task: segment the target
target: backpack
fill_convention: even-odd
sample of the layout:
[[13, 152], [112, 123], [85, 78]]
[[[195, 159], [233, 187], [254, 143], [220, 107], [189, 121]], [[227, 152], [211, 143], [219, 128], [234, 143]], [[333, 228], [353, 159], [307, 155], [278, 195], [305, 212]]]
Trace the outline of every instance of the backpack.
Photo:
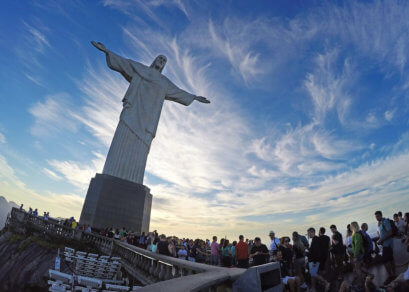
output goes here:
[[364, 251], [366, 251], [363, 253], [367, 253], [369, 250], [369, 248], [368, 248], [370, 245], [371, 244], [368, 239], [362, 232], [363, 231], [359, 231], [360, 234], [363, 240]]
[[[398, 235], [399, 233], [394, 221], [388, 218], [387, 218], [383, 220], [388, 220], [390, 224], [392, 232], [391, 238], [392, 237], [394, 237]], [[383, 223], [384, 221], [382, 221], [382, 225], [384, 225], [384, 223]], [[384, 229], [386, 229], [385, 226], [384, 227]]]

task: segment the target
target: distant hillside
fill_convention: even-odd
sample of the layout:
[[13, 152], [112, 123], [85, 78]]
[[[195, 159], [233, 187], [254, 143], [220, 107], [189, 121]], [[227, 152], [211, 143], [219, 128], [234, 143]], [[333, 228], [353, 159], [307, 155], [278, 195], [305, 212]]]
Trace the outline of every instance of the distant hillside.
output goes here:
[[6, 221], [7, 215], [10, 211], [11, 211], [12, 207], [19, 207], [17, 204], [11, 201], [9, 202], [2, 196], [0, 196], [0, 228], [1, 230], [4, 226]]

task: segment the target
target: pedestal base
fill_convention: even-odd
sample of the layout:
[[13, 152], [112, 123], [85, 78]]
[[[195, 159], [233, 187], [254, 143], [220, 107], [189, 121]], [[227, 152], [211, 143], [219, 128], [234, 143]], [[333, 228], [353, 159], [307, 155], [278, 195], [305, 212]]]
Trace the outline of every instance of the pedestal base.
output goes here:
[[80, 217], [80, 225], [89, 224], [92, 228], [103, 229], [113, 227], [119, 229], [123, 227], [136, 233], [149, 232], [149, 227], [152, 199], [151, 191], [146, 186], [105, 174], [96, 174], [95, 178], [92, 178], [89, 187]]

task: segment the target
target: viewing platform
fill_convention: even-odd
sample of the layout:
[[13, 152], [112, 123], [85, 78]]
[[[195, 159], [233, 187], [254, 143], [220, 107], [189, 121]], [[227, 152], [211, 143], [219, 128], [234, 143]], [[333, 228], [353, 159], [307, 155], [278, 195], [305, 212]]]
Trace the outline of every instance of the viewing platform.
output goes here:
[[197, 263], [157, 254], [117, 240], [95, 234], [73, 229], [63, 225], [54, 220], [44, 220], [43, 218], [29, 214], [17, 208], [13, 208], [9, 217], [6, 223], [6, 227], [11, 231], [16, 233], [25, 234], [29, 231], [46, 235], [52, 238], [58, 238], [86, 242], [94, 245], [102, 253], [108, 256], [121, 258], [121, 265], [127, 274], [129, 278], [134, 279], [143, 284], [144, 288], [139, 288], [138, 291], [213, 291], [232, 291], [233, 282], [247, 270], [236, 268], [226, 268], [218, 267]]
[[[100, 253], [110, 257], [120, 258], [120, 265], [128, 278], [144, 285], [137, 291], [233, 291], [233, 284], [247, 269], [218, 267], [189, 261], [158, 254], [115, 239], [67, 227], [54, 220], [45, 220], [41, 217], [31, 215], [17, 208], [13, 208], [5, 226], [11, 231], [22, 234], [35, 233], [42, 234], [55, 239], [64, 239], [93, 245]], [[398, 274], [406, 270], [409, 259], [409, 254], [400, 239], [394, 238], [394, 247], [395, 263]], [[383, 264], [375, 257], [374, 264], [369, 270], [375, 277], [374, 282], [379, 286], [388, 277]], [[331, 285], [331, 291], [338, 291], [339, 284], [335, 279]], [[350, 280], [354, 277], [352, 273], [345, 274], [345, 279]]]

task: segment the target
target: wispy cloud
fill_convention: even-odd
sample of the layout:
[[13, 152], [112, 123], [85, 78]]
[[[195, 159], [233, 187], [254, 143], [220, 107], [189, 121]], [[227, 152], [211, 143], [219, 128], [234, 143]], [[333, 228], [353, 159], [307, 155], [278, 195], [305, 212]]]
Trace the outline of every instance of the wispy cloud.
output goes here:
[[[216, 28], [212, 21], [209, 21], [209, 32], [213, 48], [220, 54], [225, 56], [228, 60], [233, 68], [237, 71], [245, 82], [250, 82], [260, 74], [263, 72], [259, 63], [259, 54], [251, 51], [249, 47], [249, 43], [242, 34], [237, 34], [228, 30], [230, 24], [228, 20], [226, 20], [223, 26]], [[220, 35], [220, 31], [225, 32], [227, 36]]]
[[49, 168], [43, 168], [42, 171], [44, 173], [51, 178], [55, 180], [60, 180], [63, 178], [57, 174], [53, 171], [48, 169]]
[[385, 120], [389, 122], [392, 121], [393, 118], [395, 114], [396, 110], [397, 109], [392, 109], [394, 110], [389, 110], [385, 111], [384, 116]]
[[46, 48], [50, 48], [51, 46], [45, 35], [44, 31], [49, 30], [43, 26], [41, 31], [40, 28], [35, 27], [25, 22], [23, 22], [24, 25], [28, 33], [25, 37], [28, 45], [33, 49], [38, 52], [42, 54], [44, 54]]
[[28, 79], [36, 84], [40, 86], [44, 86], [41, 81], [41, 78], [36, 76], [34, 76], [30, 74], [26, 73], [23, 74], [28, 78], [26, 79]]
[[355, 77], [352, 73], [351, 63], [345, 59], [341, 72], [336, 72], [336, 63], [338, 56], [338, 50], [333, 50], [319, 55], [315, 59], [315, 63], [316, 67], [313, 73], [308, 73], [304, 84], [312, 100], [314, 111], [313, 118], [315, 123], [325, 123], [325, 118], [329, 111], [336, 109], [338, 113], [339, 122], [345, 123], [346, 115], [351, 104], [351, 98], [346, 90], [351, 84], [351, 80]]
[[37, 192], [26, 185], [17, 175], [14, 169], [9, 164], [4, 156], [0, 155], [0, 188], [4, 197], [9, 200], [12, 200], [18, 204], [24, 203], [26, 209], [30, 206], [34, 208], [38, 208], [40, 214], [44, 211], [49, 211], [52, 217], [58, 217], [60, 216], [66, 218], [74, 216], [78, 219], [84, 198], [74, 194], [67, 194], [48, 192], [44, 192], [41, 195]]
[[0, 132], [0, 144], [5, 144], [6, 142], [6, 138], [4, 134]]
[[30, 133], [35, 136], [44, 136], [51, 135], [57, 132], [66, 131], [75, 132], [77, 128], [75, 121], [72, 117], [73, 114], [70, 109], [70, 96], [65, 93], [46, 96], [44, 102], [39, 101], [29, 109], [29, 111], [35, 119], [34, 123], [30, 130]]
[[[22, 38], [20, 42], [15, 51], [21, 63], [25, 66], [27, 70], [31, 72], [33, 66], [37, 67], [42, 67], [39, 57], [45, 55], [48, 50], [52, 48], [52, 47], [46, 35], [50, 33], [50, 29], [37, 19], [31, 23], [24, 21], [22, 23]], [[30, 73], [29, 76], [33, 76]]]
[[78, 188], [82, 191], [86, 191], [87, 188], [92, 177], [94, 177], [96, 173], [101, 173], [103, 165], [105, 161], [105, 157], [98, 153], [94, 152], [94, 158], [89, 162], [81, 163], [74, 161], [65, 161], [53, 160], [47, 161], [50, 166], [55, 170], [53, 171], [47, 170], [48, 174], [52, 174], [53, 178], [62, 176], [69, 182]]

